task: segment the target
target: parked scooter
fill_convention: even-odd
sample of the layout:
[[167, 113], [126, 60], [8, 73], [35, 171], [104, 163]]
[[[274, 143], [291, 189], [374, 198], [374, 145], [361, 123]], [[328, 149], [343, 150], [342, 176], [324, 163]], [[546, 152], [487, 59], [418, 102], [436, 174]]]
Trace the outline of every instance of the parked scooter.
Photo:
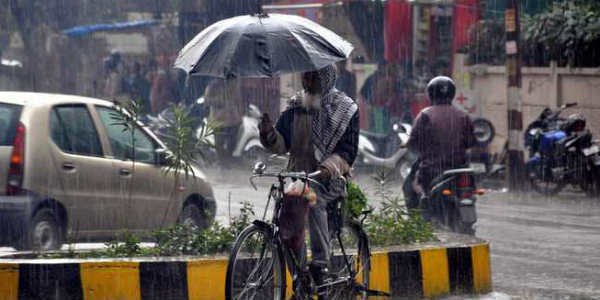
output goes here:
[[400, 177], [403, 181], [409, 175], [411, 166], [416, 158], [408, 151], [407, 146], [408, 140], [412, 129], [412, 125], [398, 122], [393, 125], [391, 134], [382, 134], [361, 130], [359, 135], [358, 150], [358, 155], [355, 165], [356, 168], [381, 168], [392, 172], [392, 177]]
[[600, 147], [592, 138], [591, 132], [585, 130], [586, 119], [579, 115], [573, 115], [566, 119], [560, 117], [560, 113], [569, 107], [574, 107], [576, 103], [562, 105], [555, 113], [547, 107], [536, 120], [529, 125], [525, 134], [525, 142], [529, 150], [530, 156], [526, 164], [527, 173], [530, 184], [534, 190], [544, 195], [554, 195], [558, 193], [567, 185], [572, 185], [576, 187], [580, 187], [591, 196], [598, 196], [600, 192]]
[[[233, 158], [247, 163], [243, 164], [249, 166], [258, 161], [266, 160], [268, 157], [268, 151], [261, 145], [259, 135], [258, 124], [262, 115], [257, 105], [249, 104], [247, 114], [243, 116], [241, 124], [238, 131], [236, 144], [232, 154]], [[171, 108], [167, 108], [160, 113], [157, 117], [148, 116], [150, 129], [162, 138], [167, 140], [173, 138], [169, 136], [168, 129], [170, 121], [173, 117], [173, 113]], [[185, 110], [193, 112], [198, 111], [205, 112], [199, 116], [193, 116], [194, 121], [191, 125], [195, 133], [195, 137], [198, 138], [202, 135], [203, 128], [208, 125], [208, 109], [205, 108], [205, 99], [202, 97]], [[217, 156], [214, 147], [207, 147], [201, 150], [204, 156], [203, 163], [206, 164], [217, 161]], [[214, 145], [216, 139], [212, 135], [207, 137], [207, 143]]]

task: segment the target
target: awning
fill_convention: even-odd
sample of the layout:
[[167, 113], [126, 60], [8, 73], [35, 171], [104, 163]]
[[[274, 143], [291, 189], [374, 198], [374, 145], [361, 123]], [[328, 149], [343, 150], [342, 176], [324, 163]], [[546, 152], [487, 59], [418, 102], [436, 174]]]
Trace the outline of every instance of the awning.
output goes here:
[[156, 25], [160, 22], [153, 20], [141, 20], [139, 21], [134, 21], [114, 23], [106, 24], [102, 24], [84, 25], [73, 27], [62, 31], [69, 37], [77, 37], [99, 31], [109, 31], [129, 29], [140, 27]]

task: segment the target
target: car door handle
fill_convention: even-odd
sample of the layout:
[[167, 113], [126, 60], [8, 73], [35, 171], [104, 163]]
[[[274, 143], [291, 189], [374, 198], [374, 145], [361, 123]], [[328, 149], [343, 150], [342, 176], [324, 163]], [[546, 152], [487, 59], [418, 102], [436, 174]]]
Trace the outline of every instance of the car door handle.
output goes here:
[[62, 168], [67, 171], [70, 171], [75, 170], [76, 167], [75, 166], [73, 163], [63, 163]]
[[129, 169], [123, 168], [121, 170], [120, 168], [119, 174], [122, 176], [127, 176], [131, 175], [131, 171]]

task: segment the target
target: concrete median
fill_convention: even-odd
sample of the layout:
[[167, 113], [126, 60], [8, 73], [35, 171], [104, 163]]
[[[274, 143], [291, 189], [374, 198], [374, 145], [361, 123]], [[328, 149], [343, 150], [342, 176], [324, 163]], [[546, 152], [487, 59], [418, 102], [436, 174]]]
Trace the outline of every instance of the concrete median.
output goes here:
[[[197, 258], [181, 258], [89, 259], [14, 260], [4, 259], [0, 261], [0, 300], [25, 299], [76, 299], [95, 300], [104, 299], [139, 300], [164, 299], [217, 300], [224, 299], [227, 259]], [[449, 294], [474, 294], [487, 293], [492, 291], [489, 246], [486, 242], [465, 246], [439, 247], [430, 247], [412, 250], [386, 250], [376, 251], [372, 254], [371, 289], [389, 293], [395, 297], [433, 297]]]

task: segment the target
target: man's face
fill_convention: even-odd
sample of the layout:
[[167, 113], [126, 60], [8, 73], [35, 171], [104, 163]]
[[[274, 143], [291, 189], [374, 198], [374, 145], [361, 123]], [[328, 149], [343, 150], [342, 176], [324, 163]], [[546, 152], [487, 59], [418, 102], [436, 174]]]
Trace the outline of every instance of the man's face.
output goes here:
[[319, 94], [322, 92], [322, 85], [318, 72], [314, 71], [312, 72], [306, 72], [302, 74], [302, 84], [305, 91], [312, 95]]

